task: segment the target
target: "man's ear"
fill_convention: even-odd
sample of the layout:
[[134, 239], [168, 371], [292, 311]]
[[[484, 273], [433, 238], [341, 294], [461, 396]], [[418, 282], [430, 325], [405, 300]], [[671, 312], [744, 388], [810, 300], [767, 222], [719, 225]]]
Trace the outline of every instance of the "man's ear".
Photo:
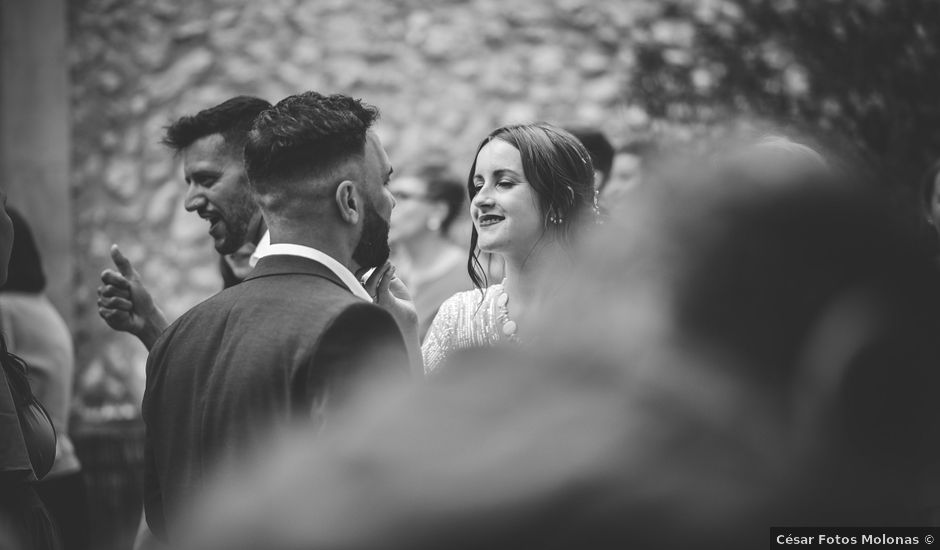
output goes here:
[[355, 184], [349, 180], [344, 180], [338, 186], [336, 192], [335, 199], [341, 218], [345, 221], [354, 225], [358, 223], [362, 209], [363, 201]]

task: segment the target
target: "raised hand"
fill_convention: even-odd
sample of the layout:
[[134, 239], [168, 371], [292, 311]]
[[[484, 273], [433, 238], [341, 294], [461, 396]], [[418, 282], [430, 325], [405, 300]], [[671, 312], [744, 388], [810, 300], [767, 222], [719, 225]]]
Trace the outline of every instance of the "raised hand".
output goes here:
[[104, 270], [101, 275], [102, 285], [98, 287], [98, 298], [97, 302], [99, 314], [112, 329], [130, 333], [138, 337], [149, 350], [168, 324], [162, 311], [155, 305], [149, 292], [142, 283], [140, 276], [131, 263], [121, 252], [117, 245], [112, 245], [110, 252], [111, 257], [117, 270], [109, 269]]
[[383, 265], [375, 269], [364, 285], [367, 291], [373, 298], [376, 304], [386, 309], [396, 321], [405, 339], [414, 372], [418, 373], [423, 377], [423, 366], [421, 362], [417, 313], [410, 292], [404, 284], [395, 274], [395, 267], [387, 260]]

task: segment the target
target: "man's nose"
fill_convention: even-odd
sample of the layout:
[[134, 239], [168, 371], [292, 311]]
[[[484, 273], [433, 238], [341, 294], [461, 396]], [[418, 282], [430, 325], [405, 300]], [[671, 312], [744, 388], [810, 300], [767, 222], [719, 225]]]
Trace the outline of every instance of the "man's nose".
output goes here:
[[200, 191], [196, 185], [189, 184], [184, 198], [184, 209], [191, 212], [197, 210], [204, 206], [205, 206], [206, 200], [204, 196]]

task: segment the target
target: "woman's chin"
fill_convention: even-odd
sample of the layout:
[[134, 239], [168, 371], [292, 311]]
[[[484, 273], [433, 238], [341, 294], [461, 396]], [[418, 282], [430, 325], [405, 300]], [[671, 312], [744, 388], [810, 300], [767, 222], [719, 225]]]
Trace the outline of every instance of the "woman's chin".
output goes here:
[[493, 254], [498, 254], [504, 252], [504, 247], [502, 242], [478, 241], [477, 245], [481, 252]]

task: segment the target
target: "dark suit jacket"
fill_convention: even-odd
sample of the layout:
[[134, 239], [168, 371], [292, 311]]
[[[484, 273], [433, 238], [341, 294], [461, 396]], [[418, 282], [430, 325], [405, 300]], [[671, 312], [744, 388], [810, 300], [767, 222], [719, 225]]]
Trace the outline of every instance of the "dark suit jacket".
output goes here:
[[225, 290], [191, 309], [165, 331], [152, 348], [147, 364], [147, 382], [143, 403], [143, 418], [147, 428], [145, 454], [145, 510], [150, 529], [161, 539], [173, 535], [174, 515], [202, 488], [215, 464], [258, 449], [278, 427], [310, 417], [312, 411], [329, 410], [323, 404], [341, 401], [357, 377], [391, 372], [406, 378], [408, 370], [407, 355], [403, 338], [393, 318], [384, 309], [355, 297], [333, 272], [317, 262], [299, 257], [279, 255], [262, 258], [243, 283]]

